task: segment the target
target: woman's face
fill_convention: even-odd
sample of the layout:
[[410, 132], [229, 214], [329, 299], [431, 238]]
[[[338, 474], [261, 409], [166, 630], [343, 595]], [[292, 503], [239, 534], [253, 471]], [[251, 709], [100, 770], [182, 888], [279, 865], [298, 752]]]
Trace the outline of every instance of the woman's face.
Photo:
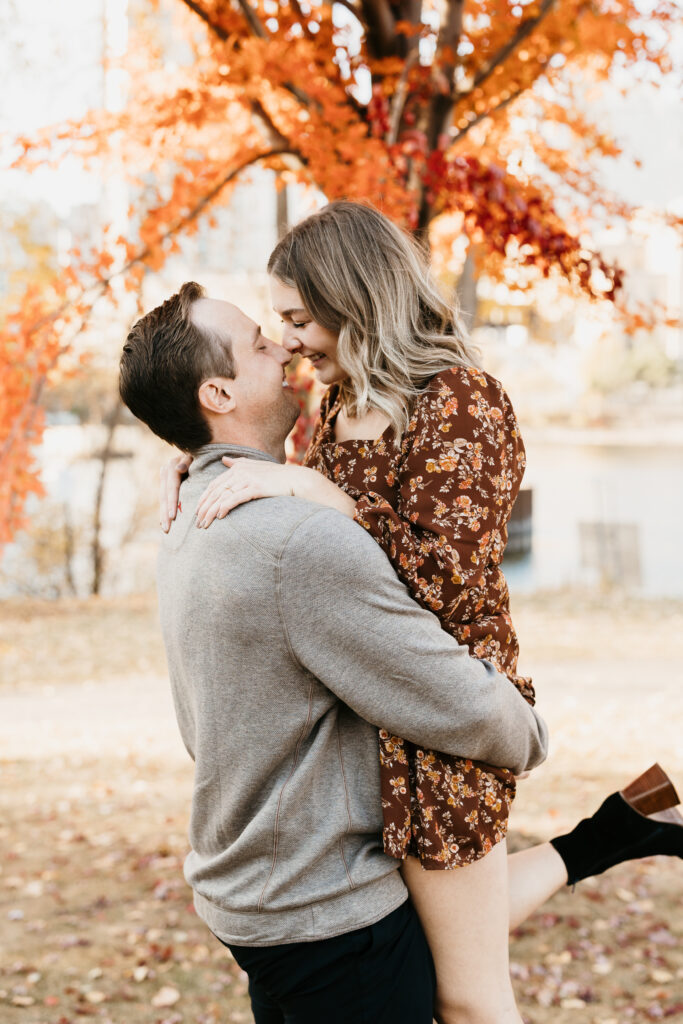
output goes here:
[[272, 304], [273, 308], [281, 318], [283, 325], [282, 345], [292, 354], [299, 353], [311, 361], [319, 381], [328, 386], [344, 379], [347, 375], [336, 360], [338, 343], [338, 336], [315, 322], [307, 310], [297, 289], [285, 284], [271, 274], [269, 278]]

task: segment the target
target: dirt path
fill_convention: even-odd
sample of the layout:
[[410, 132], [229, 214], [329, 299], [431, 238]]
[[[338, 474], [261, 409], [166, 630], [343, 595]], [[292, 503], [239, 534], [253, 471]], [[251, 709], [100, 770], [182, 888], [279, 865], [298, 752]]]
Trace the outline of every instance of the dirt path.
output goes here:
[[[251, 1021], [244, 978], [193, 913], [182, 873], [192, 769], [175, 727], [153, 601], [4, 606], [0, 631], [0, 738], [2, 786], [0, 893], [0, 1020], [4, 1024], [69, 1024], [82, 1018], [118, 1024], [198, 1024]], [[551, 727], [552, 749], [548, 762], [521, 785], [513, 816], [512, 846], [518, 847], [561, 830], [657, 758], [683, 786], [683, 745], [680, 741], [683, 608], [601, 601], [590, 607], [570, 594], [521, 604], [514, 610], [523, 650], [522, 669], [536, 677], [540, 706]], [[683, 864], [661, 858], [624, 866], [559, 896], [514, 935], [511, 950], [516, 989], [526, 1021], [603, 1024], [671, 1019], [683, 1014]]]

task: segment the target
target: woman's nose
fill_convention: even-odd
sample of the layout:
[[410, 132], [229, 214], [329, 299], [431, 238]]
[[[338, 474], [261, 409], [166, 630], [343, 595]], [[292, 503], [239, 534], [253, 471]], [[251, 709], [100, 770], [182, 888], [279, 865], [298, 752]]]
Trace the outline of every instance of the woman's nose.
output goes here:
[[291, 326], [284, 324], [281, 344], [291, 355], [297, 352], [302, 348], [302, 344], [295, 334]]

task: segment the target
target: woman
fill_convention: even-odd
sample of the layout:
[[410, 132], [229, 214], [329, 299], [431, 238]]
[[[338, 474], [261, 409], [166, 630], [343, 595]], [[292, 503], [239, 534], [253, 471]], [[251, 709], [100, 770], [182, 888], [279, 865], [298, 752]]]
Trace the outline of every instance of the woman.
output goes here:
[[[197, 525], [206, 527], [244, 501], [287, 493], [332, 506], [361, 524], [382, 547], [414, 597], [438, 616], [444, 629], [468, 646], [473, 656], [490, 660], [532, 702], [531, 682], [517, 674], [517, 642], [509, 611], [508, 591], [500, 566], [507, 537], [507, 524], [524, 470], [524, 450], [512, 406], [501, 385], [479, 368], [454, 310], [442, 300], [417, 245], [376, 210], [355, 203], [336, 201], [291, 230], [273, 251], [269, 263], [273, 303], [283, 322], [283, 346], [310, 359], [319, 380], [329, 387], [304, 466], [283, 466], [248, 459], [224, 460], [229, 468], [210, 486], [197, 509]], [[678, 801], [665, 776], [657, 779], [661, 794], [655, 807], [643, 809], [636, 794], [613, 794], [597, 813], [567, 836], [508, 857], [504, 838], [516, 783], [511, 771], [419, 749], [380, 729], [379, 748], [386, 853], [403, 861], [402, 871], [433, 951], [438, 981], [437, 1008], [442, 1024], [520, 1024], [508, 972], [508, 932], [561, 886], [632, 857], [662, 852], [683, 854], [683, 828], [651, 822], [643, 815]], [[172, 464], [170, 495], [173, 514], [181, 461]]]

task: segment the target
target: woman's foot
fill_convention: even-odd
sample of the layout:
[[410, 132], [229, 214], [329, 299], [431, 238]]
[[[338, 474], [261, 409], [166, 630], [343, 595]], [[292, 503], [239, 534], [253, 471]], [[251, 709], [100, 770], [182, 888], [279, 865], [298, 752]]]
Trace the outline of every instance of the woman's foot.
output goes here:
[[549, 841], [564, 861], [567, 870], [568, 884], [572, 885], [581, 880], [601, 873], [621, 862], [659, 854], [683, 857], [683, 817], [673, 808], [679, 799], [672, 784], [659, 765], [655, 765], [622, 791], [613, 793], [592, 816], [579, 822], [572, 831]]

